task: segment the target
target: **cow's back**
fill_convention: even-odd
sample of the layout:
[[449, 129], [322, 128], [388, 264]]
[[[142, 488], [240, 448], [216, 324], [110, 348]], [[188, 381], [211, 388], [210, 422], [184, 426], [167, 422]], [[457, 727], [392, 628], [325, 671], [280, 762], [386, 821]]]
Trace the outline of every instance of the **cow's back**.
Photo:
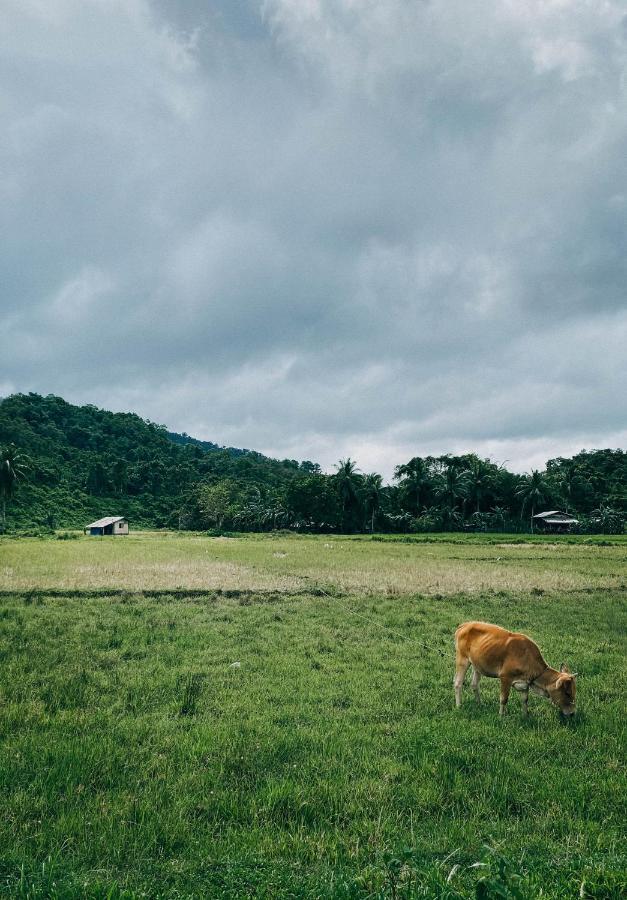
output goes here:
[[514, 636], [514, 633], [496, 625], [479, 621], [472, 621], [461, 624], [456, 630], [455, 635], [456, 646], [464, 653], [472, 647], [487, 643], [495, 643], [505, 644], [508, 639]]
[[461, 624], [455, 632], [456, 647], [458, 655], [470, 659], [474, 666], [487, 675], [497, 676], [507, 669], [514, 674], [534, 671], [546, 665], [536, 644], [524, 634], [515, 633], [493, 624], [474, 621]]

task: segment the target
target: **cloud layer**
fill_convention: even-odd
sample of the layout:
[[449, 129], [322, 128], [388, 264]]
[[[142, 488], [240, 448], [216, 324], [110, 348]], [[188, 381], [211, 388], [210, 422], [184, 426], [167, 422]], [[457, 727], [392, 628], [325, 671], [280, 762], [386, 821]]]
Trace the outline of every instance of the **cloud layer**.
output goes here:
[[196, 436], [279, 455], [320, 460], [326, 467], [350, 452], [363, 467], [390, 475], [394, 465], [418, 453], [476, 449], [522, 469], [583, 446], [615, 446], [627, 443], [627, 168], [627, 18], [622, 0], [253, 0], [204, 2], [149, 0], [4, 0], [0, 92], [0, 206], [4, 236], [0, 267], [0, 394], [29, 389], [116, 409], [130, 409]]

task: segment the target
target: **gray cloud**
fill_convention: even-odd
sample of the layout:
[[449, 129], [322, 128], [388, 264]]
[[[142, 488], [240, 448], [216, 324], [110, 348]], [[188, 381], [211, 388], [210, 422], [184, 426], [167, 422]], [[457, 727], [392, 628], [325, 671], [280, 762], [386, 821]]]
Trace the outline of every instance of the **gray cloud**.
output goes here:
[[35, 390], [118, 409], [130, 409], [202, 437], [288, 456], [316, 458], [326, 465], [351, 452], [363, 466], [390, 474], [395, 464], [416, 453], [474, 449], [506, 458], [521, 470], [554, 454], [623, 442], [627, 436], [626, 159], [627, 32], [622, 1], [434, 0], [427, 2], [348, 0], [169, 2], [162, 0], [4, 0], [0, 107], [0, 207], [4, 234], [1, 273], [0, 391]]

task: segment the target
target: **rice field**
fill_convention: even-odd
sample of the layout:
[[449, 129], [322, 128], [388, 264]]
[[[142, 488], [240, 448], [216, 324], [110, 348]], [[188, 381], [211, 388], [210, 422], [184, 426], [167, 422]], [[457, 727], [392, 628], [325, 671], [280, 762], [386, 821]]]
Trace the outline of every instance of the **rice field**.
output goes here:
[[[497, 535], [392, 539], [275, 535], [216, 538], [194, 535], [135, 533], [126, 538], [66, 540], [0, 539], [0, 895], [27, 898], [243, 897], [414, 898], [420, 897], [619, 898], [627, 889], [625, 849], [625, 728], [627, 540], [527, 539]], [[522, 720], [516, 696], [503, 720], [498, 717], [498, 684], [484, 681], [482, 707], [475, 706], [469, 687], [461, 711], [454, 710], [452, 632], [470, 617], [491, 621], [532, 635], [554, 666], [565, 659], [580, 673], [576, 721], [564, 726], [550, 704], [534, 697], [529, 721]]]
[[522, 591], [530, 590], [567, 591], [624, 589], [627, 585], [627, 540], [595, 538], [539, 540], [496, 536], [454, 536], [448, 541], [440, 537], [411, 539], [277, 535], [218, 537], [159, 532], [129, 534], [120, 546], [118, 539], [82, 538], [77, 541], [44, 541], [33, 539], [3, 542], [0, 563], [0, 579], [4, 590], [20, 591], [45, 588], [73, 591], [113, 588], [131, 590], [267, 590], [293, 591], [313, 582], [343, 591], [376, 596], [382, 593], [425, 594], [475, 593], [487, 590]]

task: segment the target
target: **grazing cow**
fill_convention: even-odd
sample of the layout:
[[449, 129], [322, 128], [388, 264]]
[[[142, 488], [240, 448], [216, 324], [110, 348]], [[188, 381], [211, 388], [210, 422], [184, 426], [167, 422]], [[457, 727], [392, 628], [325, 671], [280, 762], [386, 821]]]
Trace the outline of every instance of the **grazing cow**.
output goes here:
[[480, 702], [479, 682], [482, 675], [500, 679], [500, 715], [504, 714], [512, 687], [522, 693], [523, 713], [528, 715], [528, 697], [529, 691], [549, 699], [558, 707], [564, 716], [572, 716], [575, 711], [576, 673], [570, 673], [564, 663], [558, 671], [546, 663], [537, 645], [524, 634], [511, 632], [496, 625], [480, 622], [468, 622], [459, 626], [455, 632], [456, 654], [456, 672], [454, 682], [456, 706], [461, 706], [462, 687], [468, 667], [473, 664], [472, 686], [476, 701]]

